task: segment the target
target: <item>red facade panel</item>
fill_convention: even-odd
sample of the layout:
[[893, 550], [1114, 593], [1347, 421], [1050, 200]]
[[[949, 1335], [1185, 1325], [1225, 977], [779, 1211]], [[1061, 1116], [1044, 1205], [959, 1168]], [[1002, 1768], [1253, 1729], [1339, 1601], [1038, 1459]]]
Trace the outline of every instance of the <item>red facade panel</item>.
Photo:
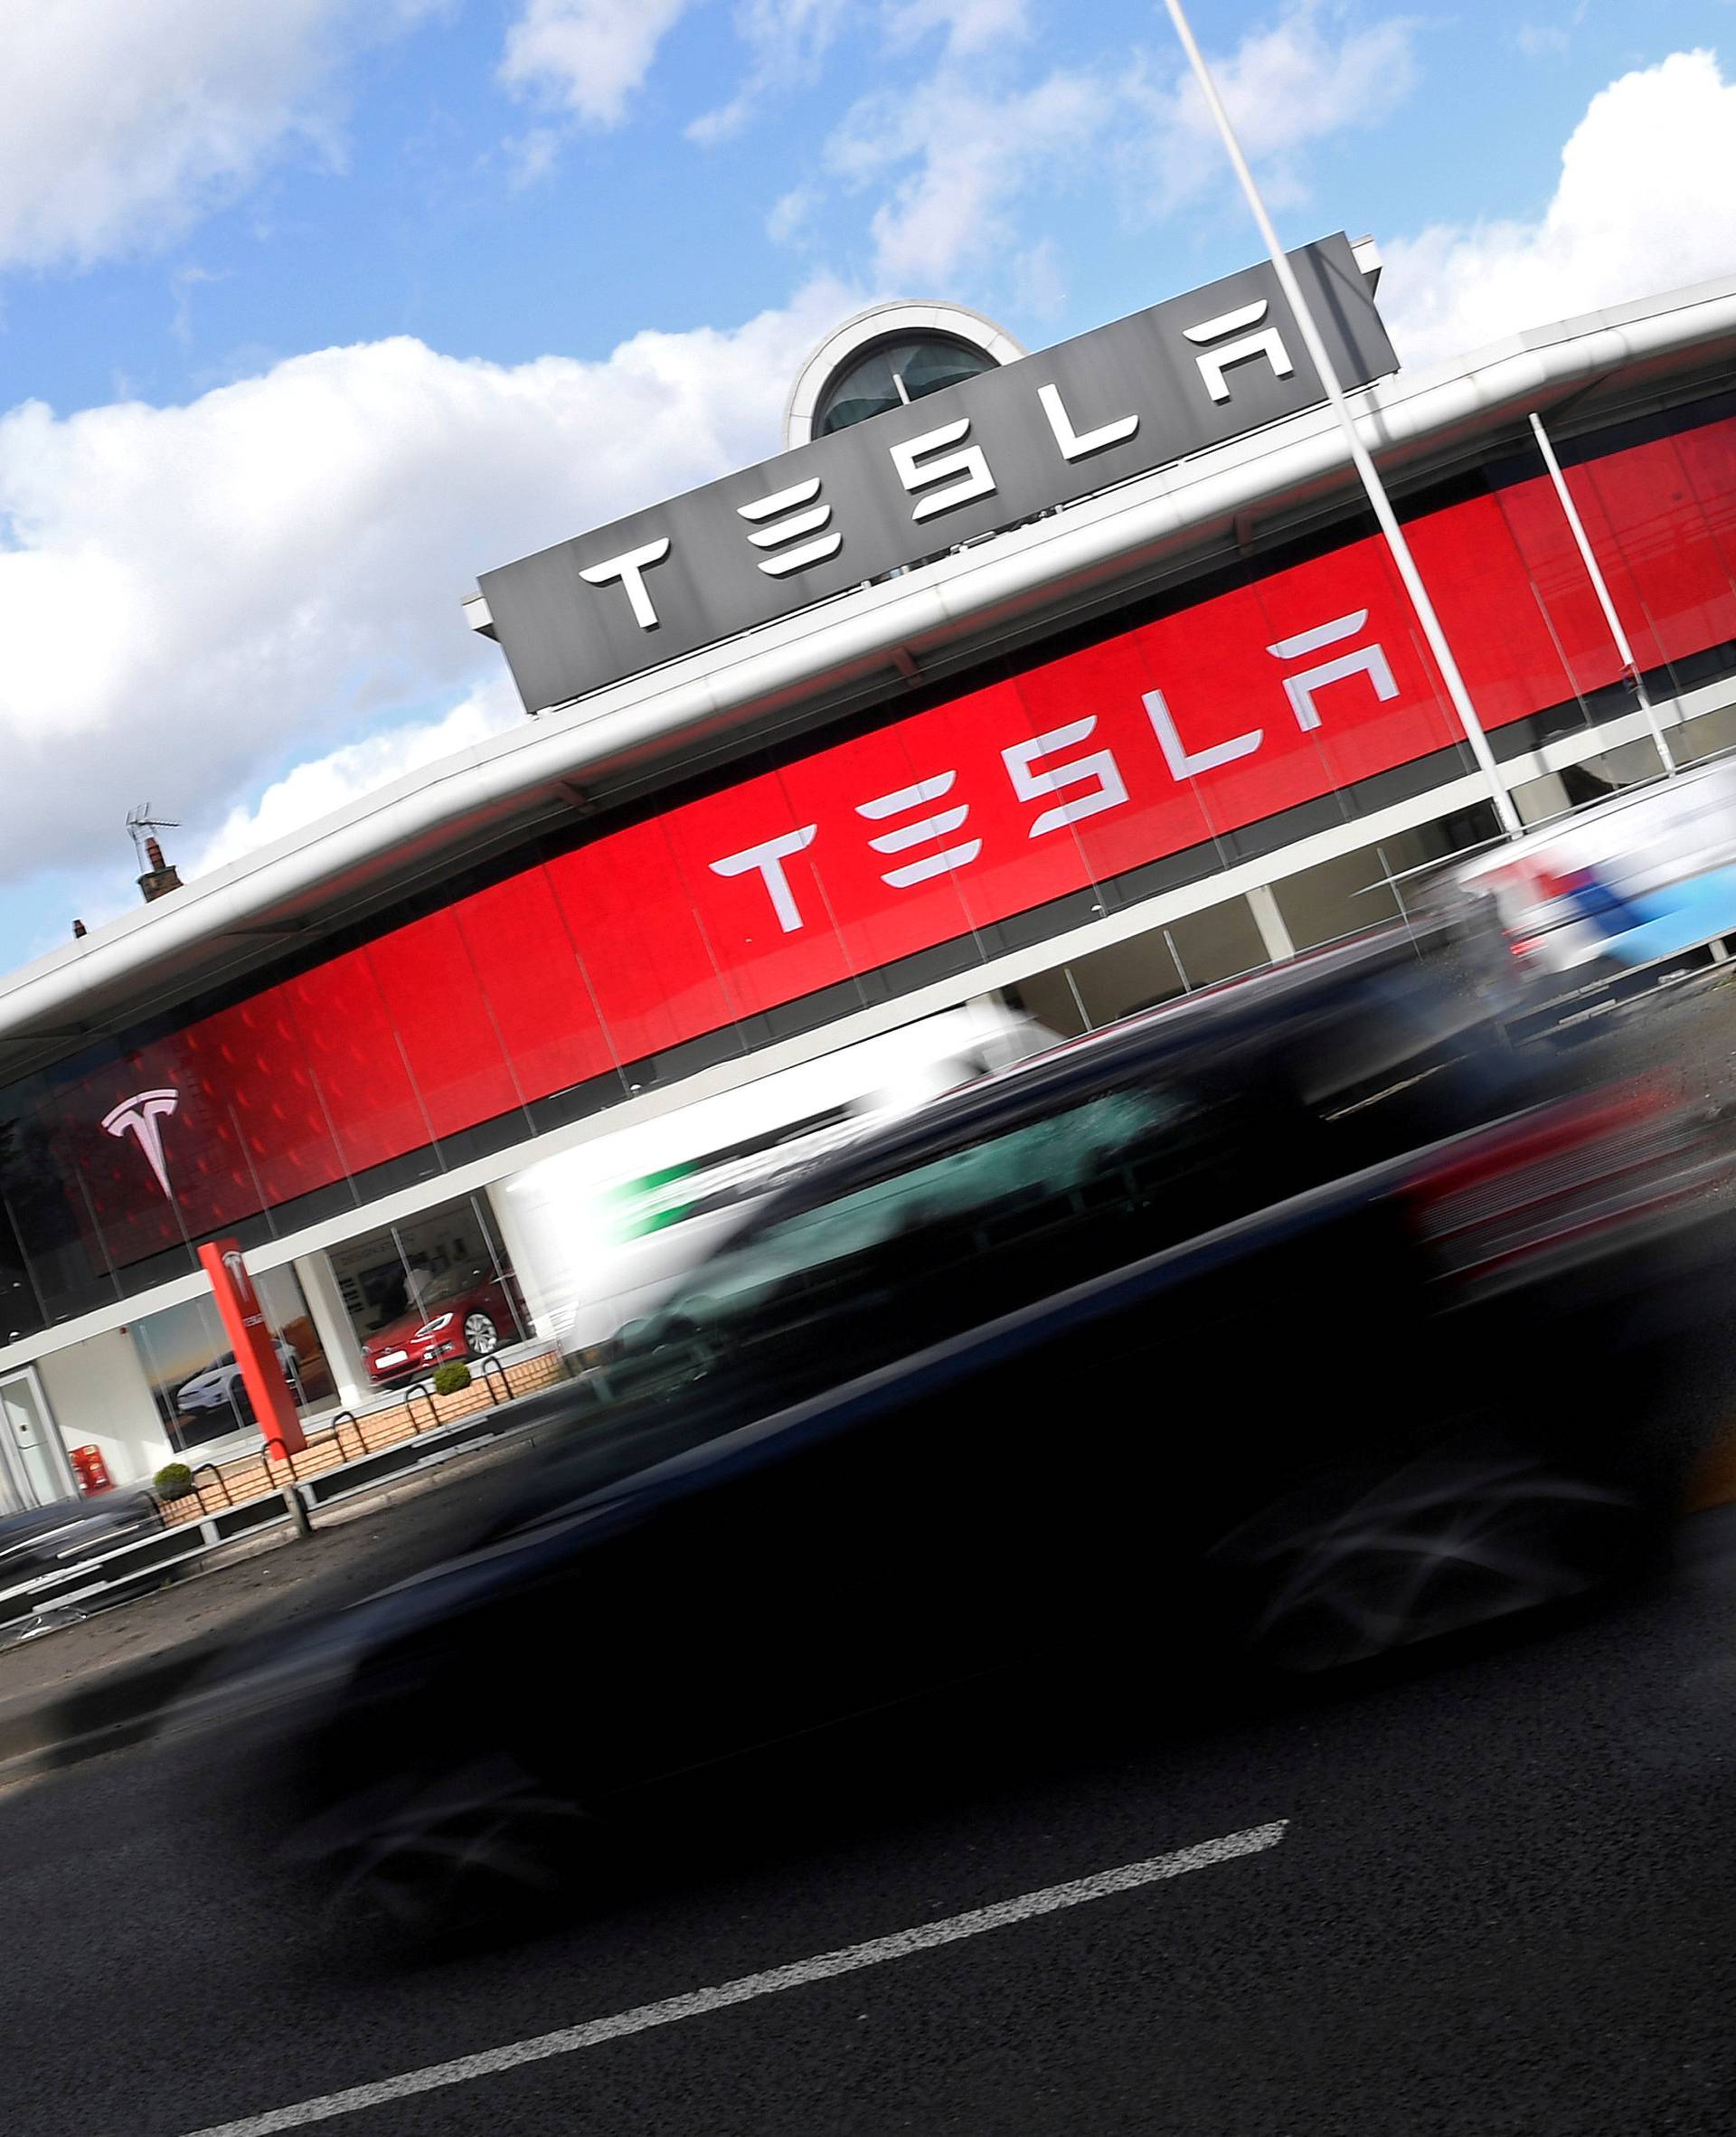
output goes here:
[[[906, 884], [895, 896], [889, 896], [884, 876], [914, 861], [908, 848], [876, 849], [873, 840], [892, 841], [901, 828], [956, 805], [951, 790], [926, 803], [912, 799], [917, 787], [958, 768], [929, 755], [908, 731], [915, 723], [905, 722], [823, 751], [784, 768], [778, 776], [791, 818], [797, 827], [816, 826], [816, 841], [803, 851], [802, 891], [811, 885], [810, 916], [829, 922], [836, 945], [836, 978], [863, 974], [929, 947], [969, 933], [971, 922], [958, 877], [949, 863]], [[968, 843], [975, 828], [967, 827], [925, 847], [928, 857], [943, 859], [949, 847]], [[861, 837], [819, 838], [819, 828], [854, 823], [861, 827]], [[879, 815], [859, 816], [860, 808], [882, 808]]]
[[[513, 1109], [1071, 894], [1458, 742], [1459, 732], [1382, 544], [1360, 539], [637, 824], [486, 889], [193, 1025], [61, 1094], [49, 1124], [93, 1260], [133, 1261], [411, 1151]], [[1418, 518], [1410, 536], [1485, 722], [1494, 728], [1618, 680], [1620, 666], [1551, 487], [1542, 478]], [[1736, 638], [1736, 424], [1727, 421], [1608, 456], [1569, 478], [1641, 661], [1649, 664]]]
[[448, 909], [396, 931], [365, 953], [433, 1139], [440, 1139], [507, 1111], [519, 1102], [516, 1087], [454, 909]]
[[654, 820], [619, 831], [547, 864], [546, 869], [568, 931], [590, 979], [599, 1024], [617, 1065], [666, 1049], [694, 1032], [715, 1028], [731, 1021], [731, 1002], [699, 916], [678, 895], [675, 865], [663, 821]]
[[343, 1174], [354, 1175], [432, 1140], [432, 1125], [419, 1101], [366, 952], [356, 950], [281, 984], [316, 1098], [331, 1126]]
[[523, 1102], [527, 1102], [587, 1081], [612, 1065], [585, 972], [561, 913], [547, 870], [537, 867], [468, 896], [452, 909]]
[[1660, 665], [1736, 637], [1736, 594], [1716, 541], [1670, 439], [1569, 470], [1567, 480], [1613, 599], [1641, 667]]

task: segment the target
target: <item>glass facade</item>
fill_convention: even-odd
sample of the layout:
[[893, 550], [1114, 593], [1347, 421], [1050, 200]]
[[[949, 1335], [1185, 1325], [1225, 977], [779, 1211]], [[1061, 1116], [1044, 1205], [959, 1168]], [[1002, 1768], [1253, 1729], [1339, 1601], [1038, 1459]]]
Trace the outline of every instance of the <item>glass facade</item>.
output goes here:
[[[146, 1316], [131, 1325], [130, 1334], [171, 1448], [184, 1454], [257, 1427], [255, 1413], [213, 1300], [205, 1295]], [[279, 1363], [300, 1413], [331, 1405], [335, 1394], [333, 1376], [319, 1336], [293, 1269], [281, 1268], [259, 1273], [254, 1280]]]
[[364, 1384], [382, 1387], [436, 1368], [448, 1359], [479, 1357], [530, 1337], [532, 1330], [518, 1283], [484, 1196], [472, 1194], [345, 1241], [327, 1256], [344, 1312], [362, 1357]]
[[[14, 1084], [0, 1100], [0, 1305], [12, 1339], [191, 1272], [199, 1241], [232, 1231], [247, 1247], [354, 1211], [651, 1088], [1212, 876], [1470, 771], [1469, 757], [1380, 544], [1343, 526], [952, 684], [688, 789], [645, 811], [533, 846], [247, 982]], [[1410, 536], [1496, 748], [1509, 754], [1632, 707], [1616, 653], [1534, 455], [1409, 503]], [[1641, 660], [1661, 695], [1736, 669], [1736, 402], [1723, 401], [1559, 447]], [[1032, 984], [1047, 1021], [1075, 1029], [1260, 963], [1267, 951], [1246, 901], [1231, 898]], [[1351, 892], [1379, 919], [1410, 855], [1373, 849], [1277, 888], [1278, 908], [1299, 947], [1335, 931]], [[197, 1376], [154, 1358], [151, 1383], [165, 1401]], [[511, 1276], [476, 1213], [476, 1265]], [[398, 1240], [378, 1263], [410, 1270], [417, 1249]]]

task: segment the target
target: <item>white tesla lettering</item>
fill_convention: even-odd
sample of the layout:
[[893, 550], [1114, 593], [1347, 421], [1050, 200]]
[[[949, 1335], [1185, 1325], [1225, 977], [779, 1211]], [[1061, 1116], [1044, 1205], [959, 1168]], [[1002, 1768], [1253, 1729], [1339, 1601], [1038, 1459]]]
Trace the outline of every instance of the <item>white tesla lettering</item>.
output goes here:
[[973, 444], [958, 451], [945, 451], [966, 439], [970, 429], [969, 419], [959, 419], [889, 449], [902, 486], [913, 495], [940, 482], [948, 486], [918, 499], [911, 516], [917, 523], [995, 491], [996, 487], [981, 448]]
[[739, 515], [755, 525], [748, 539], [757, 549], [776, 552], [760, 559], [759, 571], [774, 578], [782, 577], [837, 554], [842, 545], [842, 533], [830, 530], [831, 506], [815, 503], [821, 490], [821, 478], [814, 478], [736, 509]]
[[1155, 690], [1143, 695], [1143, 702], [1173, 777], [1179, 781], [1236, 761], [1259, 750], [1264, 737], [1264, 728], [1251, 729], [1226, 742], [1191, 752], [1184, 747], [1162, 690]]
[[132, 1135], [165, 1196], [172, 1196], [162, 1139], [161, 1121], [177, 1111], [180, 1092], [172, 1087], [137, 1093], [112, 1108], [101, 1121], [102, 1130], [118, 1139]]
[[[1375, 643], [1334, 657], [1284, 679], [1284, 686], [1300, 729], [1306, 732], [1319, 727], [1322, 720], [1314, 702], [1316, 694], [1328, 686], [1360, 672], [1368, 675], [1379, 701], [1386, 702], [1399, 695], [1399, 688], [1382, 647]], [[1281, 660], [1299, 658], [1358, 634], [1367, 622], [1367, 609], [1345, 614], [1325, 624], [1285, 638], [1266, 648], [1269, 654]]]
[[643, 630], [656, 629], [660, 622], [645, 584], [643, 572], [666, 559], [672, 546], [669, 538], [663, 537], [593, 566], [581, 569], [580, 575], [590, 585], [600, 587], [619, 582], [626, 588], [634, 619]]
[[781, 930], [787, 933], [799, 931], [805, 925], [784, 868], [784, 862], [813, 843], [818, 827], [810, 825], [777, 837], [710, 864], [711, 872], [729, 879], [755, 870], [760, 874]]
[[1127, 790], [1110, 750], [1102, 749], [1062, 765], [1042, 770], [1034, 769], [1035, 761], [1072, 748], [1090, 739], [1098, 723], [1094, 714], [1015, 744], [1001, 752], [1018, 799], [1028, 802], [1061, 792], [1064, 789], [1090, 784], [1093, 790], [1042, 811], [1031, 826], [1027, 836], [1032, 839], [1121, 804], [1127, 799]]
[[1268, 300], [1260, 299], [1183, 330], [1186, 338], [1197, 345], [1222, 341], [1231, 335], [1239, 337], [1198, 355], [1194, 361], [1213, 402], [1229, 402], [1231, 393], [1225, 374], [1231, 366], [1259, 357], [1266, 358], [1278, 379], [1291, 376], [1295, 367], [1276, 326], [1251, 334], [1243, 330], [1259, 326], [1269, 310]]
[[[928, 841], [948, 838], [966, 825], [969, 806], [959, 803], [871, 837], [869, 844], [876, 853], [890, 856]], [[945, 798], [956, 784], [957, 771], [948, 771], [857, 806], [855, 813], [872, 821], [879, 821]], [[981, 850], [981, 839], [970, 839], [884, 872], [881, 879], [892, 888], [903, 889], [971, 863]]]
[[230, 1275], [238, 1295], [244, 1305], [251, 1301], [252, 1290], [242, 1253], [239, 1251], [231, 1250], [222, 1253], [222, 1260]]
[[1137, 413], [1113, 421], [1082, 433], [1077, 431], [1062, 402], [1058, 386], [1050, 383], [1038, 390], [1038, 398], [1061, 453], [1070, 461], [1080, 459], [1135, 436], [1140, 421]]

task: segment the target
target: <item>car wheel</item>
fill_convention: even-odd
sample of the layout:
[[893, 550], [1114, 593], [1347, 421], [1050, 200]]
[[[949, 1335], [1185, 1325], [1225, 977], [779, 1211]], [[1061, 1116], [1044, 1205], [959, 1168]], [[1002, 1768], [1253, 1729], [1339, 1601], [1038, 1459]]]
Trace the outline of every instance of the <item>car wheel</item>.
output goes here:
[[347, 1799], [297, 1834], [288, 1849], [292, 1858], [318, 1864], [327, 1873], [329, 1910], [347, 1922], [384, 1925], [422, 1939], [521, 1926], [577, 1887], [580, 1867], [597, 1851], [597, 1825], [580, 1803], [536, 1782], [509, 1757], [493, 1754], [444, 1773], [417, 1775]]
[[1599, 1584], [1618, 1566], [1639, 1530], [1638, 1509], [1631, 1495], [1515, 1450], [1486, 1447], [1429, 1455], [1375, 1481], [1365, 1479], [1323, 1511], [1321, 1489], [1293, 1495], [1226, 1538], [1212, 1555], [1235, 1596], [1231, 1612], [1243, 1643], [1260, 1662], [1286, 1673], [1318, 1671], [1371, 1660], [1399, 1649], [1579, 1596]]
[[475, 1311], [466, 1317], [463, 1326], [464, 1338], [468, 1355], [477, 1357], [492, 1355], [499, 1347], [499, 1334], [494, 1319], [486, 1312]]

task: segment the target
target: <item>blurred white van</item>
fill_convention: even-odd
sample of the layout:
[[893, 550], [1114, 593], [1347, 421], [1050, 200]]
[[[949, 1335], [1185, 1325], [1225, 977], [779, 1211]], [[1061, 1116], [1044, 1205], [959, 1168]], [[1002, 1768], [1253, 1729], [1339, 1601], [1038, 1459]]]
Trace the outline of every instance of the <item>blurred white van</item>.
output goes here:
[[920, 1021], [564, 1150], [525, 1169], [504, 1187], [517, 1275], [538, 1335], [581, 1356], [592, 1352], [621, 1326], [648, 1311], [674, 1281], [780, 1181], [876, 1121], [1055, 1044], [1054, 1035], [1030, 1017], [984, 1000]]
[[1492, 910], [1520, 973], [1539, 979], [1599, 966], [1629, 969], [1648, 965], [1736, 931], [1736, 762], [1719, 761], [1612, 799], [1480, 854], [1449, 870], [1458, 896]]

